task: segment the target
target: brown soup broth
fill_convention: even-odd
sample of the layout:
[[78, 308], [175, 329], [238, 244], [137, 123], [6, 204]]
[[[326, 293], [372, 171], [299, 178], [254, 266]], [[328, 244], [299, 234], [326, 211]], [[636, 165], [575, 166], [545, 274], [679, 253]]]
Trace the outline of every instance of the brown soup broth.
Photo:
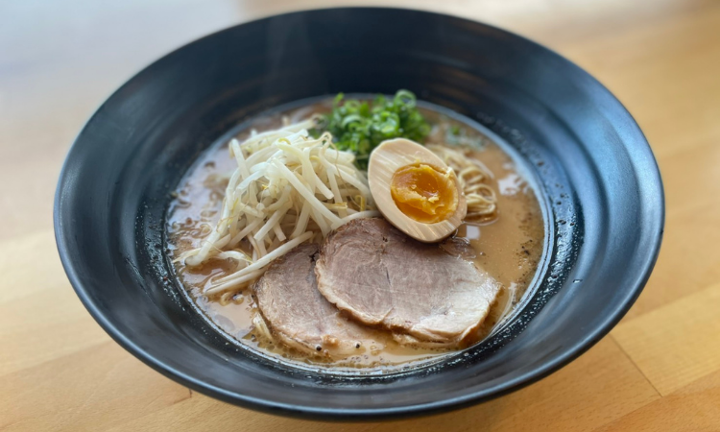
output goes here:
[[[544, 225], [542, 212], [532, 187], [511, 157], [489, 138], [456, 115], [449, 116], [442, 110], [435, 110], [423, 103], [422, 112], [433, 127], [427, 143], [445, 144], [470, 149], [469, 155], [481, 161], [495, 175], [488, 183], [497, 193], [497, 212], [493, 217], [461, 225], [456, 236], [468, 240], [476, 252], [476, 263], [504, 286], [478, 334], [479, 339], [485, 338], [522, 298], [532, 281], [543, 253]], [[266, 357], [300, 366], [322, 369], [332, 367], [333, 372], [352, 371], [367, 373], [386, 373], [436, 361], [453, 352], [423, 348], [412, 348], [398, 344], [384, 331], [374, 330], [375, 345], [363, 354], [341, 360], [331, 360], [321, 357], [309, 357], [263, 337], [254, 327], [253, 320], [258, 311], [249, 288], [232, 296], [211, 299], [201, 294], [212, 277], [231, 270], [231, 263], [214, 261], [199, 267], [187, 267], [177, 260], [175, 266], [176, 275], [187, 296], [213, 325], [234, 342], [239, 343]], [[218, 220], [224, 194], [223, 176], [236, 168], [225, 143], [206, 151], [180, 183], [170, 207], [167, 226], [170, 251], [175, 259], [186, 251], [200, 246], [202, 240]], [[261, 131], [279, 127], [283, 120], [297, 121], [315, 112], [328, 111], [329, 101], [260, 116], [247, 123], [248, 127], [235, 136], [241, 140], [253, 129]]]

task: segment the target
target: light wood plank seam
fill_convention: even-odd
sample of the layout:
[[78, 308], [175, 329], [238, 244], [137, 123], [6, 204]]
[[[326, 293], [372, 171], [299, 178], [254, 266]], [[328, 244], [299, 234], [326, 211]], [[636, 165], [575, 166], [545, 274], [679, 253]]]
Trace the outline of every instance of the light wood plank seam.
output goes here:
[[607, 338], [608, 337], [636, 369], [653, 389], [660, 398], [664, 397], [660, 392], [654, 385], [632, 358], [623, 348], [621, 344], [614, 338], [612, 334], [608, 334]]

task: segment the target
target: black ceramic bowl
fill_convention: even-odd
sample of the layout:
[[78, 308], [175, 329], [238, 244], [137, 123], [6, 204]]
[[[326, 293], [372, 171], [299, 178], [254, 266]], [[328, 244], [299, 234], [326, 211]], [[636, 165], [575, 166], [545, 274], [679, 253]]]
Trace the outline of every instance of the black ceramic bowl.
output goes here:
[[[351, 8], [299, 12], [263, 19], [224, 30], [183, 47], [152, 64], [115, 92], [88, 121], [71, 149], [62, 172], [55, 203], [55, 226], [59, 251], [70, 281], [90, 313], [119, 344], [157, 371], [193, 389], [231, 403], [275, 413], [327, 419], [384, 418], [436, 412], [480, 402], [532, 383], [573, 360], [605, 335], [627, 311], [640, 292], [654, 265], [662, 237], [664, 208], [660, 175], [648, 144], [627, 110], [600, 84], [576, 65], [535, 43], [496, 28], [458, 18], [417, 11], [376, 8]], [[189, 307], [174, 280], [165, 251], [165, 219], [171, 192], [198, 155], [240, 121], [265, 109], [295, 100], [340, 92], [392, 93], [401, 87], [415, 92], [420, 98], [464, 114], [492, 130], [531, 167], [547, 211], [548, 249], [534, 290], [518, 317], [492, 338], [438, 365], [391, 376], [343, 377], [296, 369], [269, 362], [227, 341]]]

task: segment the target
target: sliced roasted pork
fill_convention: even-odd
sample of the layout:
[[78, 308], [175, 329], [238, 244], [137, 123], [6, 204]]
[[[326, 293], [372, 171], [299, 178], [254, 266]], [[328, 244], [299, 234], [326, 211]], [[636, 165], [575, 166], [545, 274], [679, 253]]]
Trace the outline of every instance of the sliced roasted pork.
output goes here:
[[254, 287], [257, 304], [265, 321], [275, 337], [287, 345], [304, 352], [336, 358], [343, 358], [362, 353], [370, 343], [371, 337], [363, 327], [341, 316], [339, 310], [326, 300], [317, 289], [314, 267], [319, 246], [312, 244], [304, 244], [297, 247], [285, 256], [274, 261]]
[[322, 247], [315, 269], [318, 289], [327, 300], [365, 324], [383, 327], [398, 334], [397, 340], [402, 343], [429, 342], [444, 346], [457, 346], [472, 342], [477, 330], [485, 319], [498, 294], [501, 285], [486, 273], [464, 258], [472, 255], [469, 245], [456, 242], [442, 246], [418, 242], [403, 234], [382, 219], [359, 219], [347, 223], [329, 235]]

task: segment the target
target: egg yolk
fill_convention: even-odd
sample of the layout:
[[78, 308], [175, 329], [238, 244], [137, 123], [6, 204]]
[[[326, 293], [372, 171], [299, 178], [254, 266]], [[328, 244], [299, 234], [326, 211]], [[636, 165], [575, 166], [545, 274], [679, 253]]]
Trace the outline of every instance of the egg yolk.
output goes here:
[[398, 208], [407, 216], [419, 222], [426, 223], [436, 223], [447, 219], [456, 211], [458, 204], [458, 191], [450, 169], [446, 171], [425, 163], [419, 163], [399, 168], [394, 174], [391, 181], [391, 195]]

